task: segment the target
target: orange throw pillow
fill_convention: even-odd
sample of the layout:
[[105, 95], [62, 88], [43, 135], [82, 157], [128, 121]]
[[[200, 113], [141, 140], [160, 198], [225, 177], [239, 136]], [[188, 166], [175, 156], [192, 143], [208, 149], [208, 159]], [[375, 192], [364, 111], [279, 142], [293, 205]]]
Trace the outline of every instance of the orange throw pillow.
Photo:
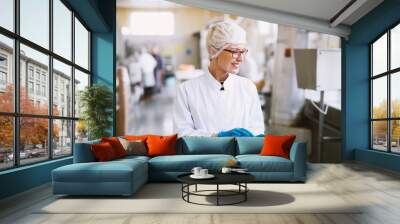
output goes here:
[[269, 134], [265, 136], [264, 141], [263, 147], [260, 153], [260, 155], [265, 156], [278, 156], [283, 157], [289, 159], [290, 157], [290, 150], [293, 143], [296, 137], [295, 135], [277, 136], [271, 135]]
[[176, 147], [177, 135], [167, 136], [162, 136], [150, 135], [152, 136], [148, 136], [146, 141], [148, 149], [148, 156], [155, 157], [153, 156], [170, 155], [175, 155], [176, 153]]
[[145, 142], [148, 137], [148, 135], [142, 135], [138, 136], [132, 135], [126, 135], [128, 136], [123, 136], [124, 139], [131, 141], [135, 141], [140, 140], [144, 142]]
[[113, 148], [111, 144], [107, 142], [103, 142], [98, 144], [93, 144], [91, 145], [91, 149], [97, 161], [101, 161], [99, 162], [105, 161], [109, 161], [117, 158], [117, 157]]
[[103, 137], [101, 140], [101, 142], [106, 142], [110, 143], [110, 144], [114, 150], [117, 157], [118, 158], [125, 157], [126, 155], [126, 151], [123, 147], [123, 146], [120, 142], [117, 137]]

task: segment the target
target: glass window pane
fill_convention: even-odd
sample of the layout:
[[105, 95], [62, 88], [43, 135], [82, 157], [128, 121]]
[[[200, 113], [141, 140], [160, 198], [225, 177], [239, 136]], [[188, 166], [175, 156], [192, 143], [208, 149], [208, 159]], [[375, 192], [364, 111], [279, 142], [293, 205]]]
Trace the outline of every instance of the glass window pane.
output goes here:
[[54, 158], [69, 155], [73, 154], [72, 153], [72, 121], [70, 120], [53, 120], [53, 155]]
[[72, 77], [71, 72], [72, 74], [71, 66], [65, 64], [59, 61], [54, 59], [53, 62], [53, 92], [52, 90], [53, 98], [53, 115], [67, 117], [72, 117]]
[[89, 86], [89, 75], [80, 71], [81, 70], [75, 69], [75, 117], [80, 117], [81, 112], [80, 101], [80, 96], [81, 92], [85, 89], [85, 87]]
[[83, 120], [79, 120], [75, 122], [75, 143], [82, 142], [84, 142], [88, 140], [88, 129], [85, 121]]
[[372, 84], [373, 90], [372, 88], [373, 113], [372, 118], [387, 118], [387, 77], [386, 76], [376, 79], [374, 79]]
[[20, 67], [20, 107], [21, 113], [30, 114], [34, 114], [47, 115], [48, 113], [49, 100], [48, 93], [48, 64], [49, 58], [48, 56], [37, 51], [22, 44], [21, 45], [21, 51], [20, 55], [21, 60]]
[[0, 3], [0, 26], [7, 29], [11, 31], [14, 31], [14, 25], [13, 21], [14, 15], [14, 11], [13, 0], [1, 0]]
[[71, 25], [72, 12], [59, 0], [53, 0], [53, 18], [54, 16], [53, 25], [53, 51], [58, 54], [70, 60], [71, 60], [71, 50], [72, 42], [71, 44], [72, 32], [72, 23]]
[[31, 41], [43, 47], [48, 49], [49, 43], [49, 0], [34, 0], [36, 1], [28, 0], [20, 0], [20, 32], [22, 36]]
[[391, 53], [391, 69], [394, 69], [400, 67], [400, 24], [391, 30], [391, 45], [390, 49]]
[[75, 63], [86, 69], [89, 69], [89, 33], [86, 29], [80, 22], [76, 17], [75, 19]]
[[20, 164], [25, 164], [32, 163], [49, 159], [48, 146], [48, 119], [40, 118], [21, 117], [20, 120]]
[[391, 147], [391, 151], [393, 152], [400, 153], [400, 120], [394, 120], [392, 121], [391, 122], [391, 142], [392, 140]]
[[387, 71], [387, 34], [385, 34], [374, 43], [373, 42], [372, 49], [373, 47], [372, 58], [373, 76], [380, 74]]
[[393, 117], [400, 118], [400, 76], [400, 72], [396, 73], [391, 75], [391, 116]]
[[373, 121], [372, 124], [372, 135], [373, 145], [373, 149], [384, 151], [387, 151], [387, 121]]
[[7, 168], [12, 167], [14, 163], [13, 144], [13, 118], [9, 116], [0, 116], [0, 166], [0, 170], [3, 169]]
[[14, 112], [14, 88], [13, 57], [13, 40], [2, 35], [0, 35], [0, 111], [5, 112]]

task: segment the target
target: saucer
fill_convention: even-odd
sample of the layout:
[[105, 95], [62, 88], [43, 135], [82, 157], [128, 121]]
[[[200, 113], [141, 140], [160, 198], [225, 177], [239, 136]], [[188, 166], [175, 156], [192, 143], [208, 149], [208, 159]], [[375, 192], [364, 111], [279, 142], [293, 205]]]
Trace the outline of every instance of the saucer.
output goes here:
[[215, 177], [215, 176], [211, 174], [203, 175], [196, 175], [192, 174], [191, 176], [190, 174], [190, 178], [197, 179], [210, 179]]

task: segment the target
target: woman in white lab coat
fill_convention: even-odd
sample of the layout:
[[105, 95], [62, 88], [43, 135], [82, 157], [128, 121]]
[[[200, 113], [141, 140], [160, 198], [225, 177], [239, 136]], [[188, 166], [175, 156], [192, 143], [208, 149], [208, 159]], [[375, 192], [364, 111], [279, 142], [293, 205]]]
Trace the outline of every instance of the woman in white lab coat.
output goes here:
[[207, 34], [207, 46], [210, 57], [210, 63], [207, 73], [197, 78], [182, 83], [178, 88], [177, 94], [174, 107], [174, 128], [179, 137], [186, 136], [251, 136], [264, 134], [264, 122], [258, 95], [255, 85], [251, 80], [236, 75], [243, 60], [246, 55], [247, 51], [245, 47], [246, 41], [246, 33], [240, 26], [233, 22], [229, 21], [224, 21], [213, 24]]

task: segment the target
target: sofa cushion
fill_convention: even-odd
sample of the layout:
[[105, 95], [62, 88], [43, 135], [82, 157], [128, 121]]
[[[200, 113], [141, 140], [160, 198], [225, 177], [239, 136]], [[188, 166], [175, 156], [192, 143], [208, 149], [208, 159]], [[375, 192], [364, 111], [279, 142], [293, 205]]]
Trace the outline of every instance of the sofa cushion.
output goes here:
[[264, 138], [262, 137], [236, 137], [237, 144], [236, 151], [236, 155], [253, 154], [258, 154], [260, 153], [264, 143]]
[[260, 155], [265, 156], [278, 156], [283, 157], [289, 159], [290, 157], [290, 150], [292, 145], [295, 140], [296, 136], [294, 135], [277, 136], [269, 134], [265, 136], [264, 140], [264, 144], [262, 149]]
[[147, 154], [147, 150], [145, 142], [144, 142], [140, 140], [127, 140], [123, 138], [120, 137], [118, 138], [125, 150], [127, 156], [130, 155], [135, 155], [146, 156]]
[[178, 143], [177, 150], [177, 154], [193, 155], [206, 154], [216, 154], [235, 155], [235, 145], [234, 138], [230, 137], [209, 137], [191, 136], [187, 136], [181, 138]]
[[126, 156], [126, 152], [123, 146], [120, 142], [118, 138], [116, 137], [104, 137], [100, 140], [103, 142], [109, 142], [114, 150], [115, 154], [117, 158], [121, 158]]
[[163, 156], [155, 157], [149, 160], [149, 170], [153, 172], [156, 171], [171, 172], [169, 171], [180, 172], [191, 172], [192, 167], [202, 167], [208, 169], [212, 172], [218, 171], [226, 164], [229, 159], [236, 159], [230, 155], [217, 155], [213, 154], [211, 155], [185, 155]]
[[91, 149], [96, 159], [96, 161], [100, 161], [100, 162], [113, 160], [118, 158], [115, 151], [112, 146], [109, 142], [104, 142], [97, 144], [93, 144], [91, 145]]
[[176, 147], [177, 135], [175, 134], [176, 135], [166, 136], [158, 136], [156, 135], [148, 136], [146, 141], [148, 150], [148, 156], [154, 157], [155, 156], [171, 155], [175, 155], [176, 153]]
[[146, 171], [148, 170], [143, 167], [147, 166], [146, 162], [140, 160], [132, 159], [130, 161], [124, 160], [118, 160], [106, 162], [79, 163], [67, 165], [53, 170], [53, 181], [64, 182], [128, 182], [132, 181], [133, 173]]
[[247, 168], [249, 172], [292, 172], [293, 170], [293, 164], [291, 160], [286, 159], [282, 157], [272, 156], [249, 155], [239, 155], [235, 157], [238, 161], [241, 168]]

